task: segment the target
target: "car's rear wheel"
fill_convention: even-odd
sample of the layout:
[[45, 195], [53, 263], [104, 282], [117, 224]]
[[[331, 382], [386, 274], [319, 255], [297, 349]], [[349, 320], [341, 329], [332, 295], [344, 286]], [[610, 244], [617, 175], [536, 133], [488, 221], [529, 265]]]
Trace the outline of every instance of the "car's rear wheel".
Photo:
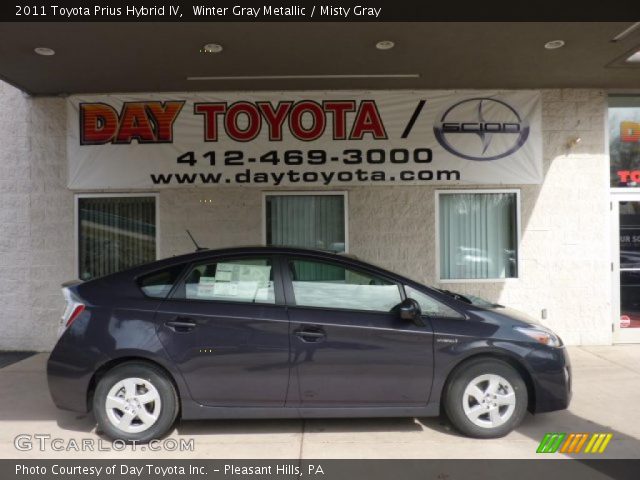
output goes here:
[[140, 362], [129, 362], [118, 366], [107, 372], [100, 380], [95, 391], [93, 401], [94, 414], [99, 427], [110, 439], [121, 439], [127, 441], [145, 442], [162, 437], [169, 431], [178, 414], [178, 397], [172, 382], [162, 370], [149, 364]]
[[444, 402], [445, 411], [452, 424], [461, 432], [471, 437], [484, 438], [494, 438], [506, 435], [519, 425], [526, 415], [528, 399], [526, 384], [519, 373], [511, 366], [503, 361], [483, 358], [467, 362], [455, 371], [447, 386]]

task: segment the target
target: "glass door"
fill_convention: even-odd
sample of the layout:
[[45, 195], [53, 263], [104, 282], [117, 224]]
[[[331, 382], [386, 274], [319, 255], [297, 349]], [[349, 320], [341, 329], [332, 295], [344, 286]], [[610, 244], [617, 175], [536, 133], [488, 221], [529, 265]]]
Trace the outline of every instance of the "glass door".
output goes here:
[[625, 194], [614, 196], [612, 205], [614, 237], [613, 245], [614, 251], [613, 260], [614, 290], [613, 294], [614, 328], [614, 343], [640, 343], [640, 194]]

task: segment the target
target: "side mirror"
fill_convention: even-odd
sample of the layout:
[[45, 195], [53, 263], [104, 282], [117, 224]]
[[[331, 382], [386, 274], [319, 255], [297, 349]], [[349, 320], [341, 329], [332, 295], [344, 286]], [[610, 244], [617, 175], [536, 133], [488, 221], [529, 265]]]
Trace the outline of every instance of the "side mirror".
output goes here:
[[410, 298], [407, 298], [397, 306], [398, 310], [399, 317], [403, 320], [411, 321], [418, 326], [425, 326], [422, 316], [421, 308], [418, 302], [414, 299]]

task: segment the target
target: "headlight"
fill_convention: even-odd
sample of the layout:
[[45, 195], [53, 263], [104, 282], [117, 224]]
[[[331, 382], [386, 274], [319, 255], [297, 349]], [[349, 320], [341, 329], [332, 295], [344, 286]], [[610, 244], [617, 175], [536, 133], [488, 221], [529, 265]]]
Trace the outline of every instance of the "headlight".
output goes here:
[[561, 339], [554, 333], [550, 330], [543, 327], [535, 326], [531, 326], [529, 327], [513, 327], [518, 331], [526, 335], [541, 344], [554, 347], [559, 347], [563, 345]]

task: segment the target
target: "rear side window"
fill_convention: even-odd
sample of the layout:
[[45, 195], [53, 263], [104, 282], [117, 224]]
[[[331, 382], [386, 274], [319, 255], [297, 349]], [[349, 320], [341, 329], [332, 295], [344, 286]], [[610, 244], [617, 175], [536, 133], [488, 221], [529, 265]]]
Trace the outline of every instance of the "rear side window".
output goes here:
[[166, 298], [166, 297], [177, 280], [185, 265], [179, 265], [144, 275], [138, 279], [138, 286], [146, 296], [156, 298]]
[[247, 303], [275, 303], [274, 276], [271, 258], [251, 258], [235, 259], [221, 259], [198, 264], [189, 272], [184, 283], [176, 293], [175, 298], [191, 300], [202, 300], [229, 301]]

